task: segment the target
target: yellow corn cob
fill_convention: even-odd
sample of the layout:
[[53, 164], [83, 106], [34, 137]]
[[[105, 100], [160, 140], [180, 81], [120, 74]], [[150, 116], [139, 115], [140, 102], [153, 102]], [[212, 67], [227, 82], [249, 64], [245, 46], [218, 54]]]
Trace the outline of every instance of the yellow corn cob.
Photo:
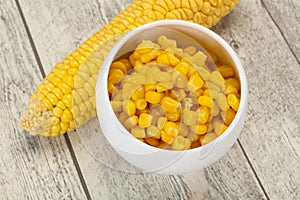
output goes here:
[[115, 43], [127, 32], [139, 26], [153, 21], [167, 19], [180, 19], [194, 22], [210, 28], [216, 24], [219, 20], [230, 12], [240, 0], [136, 0], [109, 23], [88, 39], [56, 66], [37, 88], [36, 93], [32, 95], [27, 108], [21, 115], [21, 126], [33, 135], [54, 136], [72, 131], [83, 124], [96, 115], [95, 108], [95, 93], [94, 91], [99, 70], [106, 55]]

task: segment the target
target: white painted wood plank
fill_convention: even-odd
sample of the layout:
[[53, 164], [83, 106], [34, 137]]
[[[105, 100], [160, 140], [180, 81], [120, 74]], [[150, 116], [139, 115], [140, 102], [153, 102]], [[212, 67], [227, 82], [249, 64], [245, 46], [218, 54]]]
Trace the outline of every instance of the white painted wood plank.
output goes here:
[[[215, 28], [215, 31], [221, 34], [226, 40], [230, 42], [237, 52], [245, 68], [249, 83], [249, 106], [248, 117], [244, 129], [244, 133], [240, 136], [240, 140], [258, 176], [268, 195], [272, 199], [300, 199], [300, 173], [299, 169], [300, 163], [300, 100], [300, 81], [299, 64], [289, 48], [277, 27], [272, 21], [270, 17], [259, 0], [255, 1], [241, 1], [234, 12], [234, 16], [226, 18]], [[293, 12], [293, 8], [286, 12]], [[296, 33], [293, 37], [299, 37]], [[300, 12], [300, 8], [298, 7], [298, 13]]]
[[0, 199], [86, 199], [83, 190], [67, 146], [63, 137], [51, 139], [30, 136], [18, 126], [19, 114], [28, 100], [35, 87], [41, 80], [41, 74], [37, 66], [28, 37], [14, 1], [2, 1], [0, 5], [0, 109], [0, 131], [1, 135], [0, 140]]
[[[151, 174], [134, 174], [122, 173], [104, 166], [93, 158], [86, 150], [82, 144], [77, 134], [69, 134], [74, 149], [89, 190], [93, 199], [184, 199], [201, 199], [207, 197], [214, 199], [240, 199], [244, 198], [263, 199], [263, 194], [241, 150], [237, 145], [221, 160], [212, 166], [203, 171], [187, 174], [183, 176], [170, 176]], [[123, 0], [122, 4], [115, 3], [119, 1], [94, 1], [90, 2], [82, 1], [63, 1], [65, 2], [53, 1], [49, 2], [36, 0], [34, 1], [22, 1], [21, 4], [30, 29], [46, 72], [49, 72], [56, 62], [62, 59], [81, 42], [94, 32], [123, 8], [131, 2]], [[43, 12], [39, 11], [43, 8]]]
[[300, 57], [300, 1], [298, 0], [290, 0], [286, 1], [278, 0], [264, 0], [262, 1], [280, 30], [283, 34], [287, 41], [290, 47], [297, 57], [299, 63]]

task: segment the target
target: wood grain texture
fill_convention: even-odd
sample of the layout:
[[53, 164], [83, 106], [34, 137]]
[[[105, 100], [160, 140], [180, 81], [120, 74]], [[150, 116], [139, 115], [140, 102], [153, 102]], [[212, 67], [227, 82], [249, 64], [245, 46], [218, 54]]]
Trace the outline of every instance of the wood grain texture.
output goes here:
[[[244, 128], [244, 132], [240, 137], [240, 141], [252, 165], [268, 196], [272, 199], [300, 199], [300, 174], [299, 170], [300, 162], [300, 114], [300, 81], [299, 64], [291, 52], [288, 45], [282, 36], [277, 26], [273, 23], [268, 13], [264, 8], [260, 1], [256, 1], [241, 1], [235, 11], [235, 15], [231, 18], [225, 18], [214, 30], [225, 38], [235, 49], [241, 59], [246, 71], [249, 84], [249, 103], [248, 118]], [[294, 10], [293, 6], [290, 11]], [[298, 6], [298, 14], [300, 9]]]
[[30, 136], [18, 127], [19, 113], [23, 110], [25, 105], [34, 89], [41, 80], [41, 74], [38, 67], [21, 18], [14, 1], [1, 1], [0, 8], [0, 112], [0, 156], [0, 199], [84, 199], [85, 197], [83, 190], [71, 157], [63, 137], [51, 139]]
[[271, 15], [277, 26], [279, 28], [289, 45], [292, 50], [297, 57], [298, 61], [298, 65], [299, 64], [300, 56], [300, 11], [299, 13], [300, 7], [300, 1], [298, 0], [291, 0], [287, 1], [277, 0], [262, 0], [263, 3], [266, 8]]
[[[239, 146], [237, 145], [221, 160], [210, 167], [202, 171], [191, 173], [181, 176], [171, 176], [152, 174], [135, 174], [123, 173], [109, 168], [100, 163], [92, 157], [81, 142], [77, 134], [69, 134], [75, 153], [90, 193], [93, 199], [202, 199], [206, 198], [217, 199], [265, 199], [264, 195], [252, 171]], [[132, 1], [128, 0], [118, 4], [118, 1], [65, 1], [64, 2], [35, 0], [36, 1], [20, 1], [27, 22], [43, 64], [45, 71], [49, 72], [52, 67], [92, 33], [94, 32]]]

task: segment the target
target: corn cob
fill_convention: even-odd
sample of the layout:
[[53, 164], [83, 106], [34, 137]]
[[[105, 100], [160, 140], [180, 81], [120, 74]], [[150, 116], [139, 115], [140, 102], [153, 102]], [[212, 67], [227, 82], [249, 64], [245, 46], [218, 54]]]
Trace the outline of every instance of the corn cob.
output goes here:
[[213, 26], [233, 9], [239, 0], [136, 0], [95, 34], [90, 37], [73, 52], [61, 62], [60, 61], [38, 87], [35, 93], [30, 97], [30, 101], [26, 109], [21, 115], [21, 126], [33, 135], [51, 136], [55, 136], [73, 131], [75, 127], [79, 127], [92, 118], [96, 116], [95, 105], [95, 88], [98, 72], [105, 57], [114, 44], [118, 41], [121, 36], [127, 32], [147, 23], [158, 20], [169, 19], [180, 19], [194, 22], [209, 28]]

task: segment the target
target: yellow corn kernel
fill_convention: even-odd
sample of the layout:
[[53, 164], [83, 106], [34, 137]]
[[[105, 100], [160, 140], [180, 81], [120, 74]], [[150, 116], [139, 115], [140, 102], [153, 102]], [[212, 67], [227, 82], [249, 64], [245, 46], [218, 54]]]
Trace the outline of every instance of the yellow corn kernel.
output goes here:
[[60, 121], [61, 120], [57, 117], [51, 117], [51, 123], [54, 125], [58, 124]]
[[117, 116], [120, 122], [122, 123], [128, 118], [128, 114], [126, 112], [122, 112]]
[[69, 123], [61, 122], [60, 123], [60, 128], [62, 131], [66, 131], [69, 127]]
[[224, 92], [226, 95], [233, 94], [237, 95], [238, 93], [238, 92], [237, 88], [236, 88], [230, 84], [227, 84], [225, 87], [225, 91]]
[[54, 106], [53, 105], [49, 100], [45, 98], [45, 99], [42, 100], [43, 105], [44, 105], [48, 108], [46, 109], [50, 109]]
[[117, 101], [113, 100], [114, 101], [110, 101], [110, 103], [114, 111], [114, 112], [118, 112], [122, 111], [122, 102], [121, 101]]
[[223, 88], [225, 85], [225, 81], [220, 72], [218, 71], [213, 71], [210, 75], [210, 76], [209, 80], [216, 85], [221, 88]]
[[152, 146], [157, 147], [160, 145], [160, 141], [156, 139], [152, 138], [146, 138], [144, 139], [146, 143]]
[[216, 99], [218, 96], [219, 92], [213, 89], [205, 89], [203, 93], [205, 96], [208, 96], [212, 98], [212, 99]]
[[234, 70], [231, 66], [225, 65], [221, 65], [223, 66], [218, 67], [218, 71], [221, 73], [224, 78], [229, 78], [234, 76]]
[[197, 141], [192, 142], [190, 148], [191, 149], [197, 148], [201, 146], [200, 142], [198, 141], [200, 140], [195, 140]]
[[239, 108], [239, 104], [240, 104], [239, 100], [235, 94], [229, 94], [227, 97], [227, 101], [229, 105], [230, 105], [233, 110], [237, 112], [238, 108]]
[[199, 140], [202, 146], [207, 144], [213, 141], [217, 138], [217, 135], [216, 134], [212, 132], [213, 133], [208, 133], [204, 135], [201, 135]]
[[192, 91], [196, 91], [201, 88], [203, 87], [204, 83], [204, 81], [202, 79], [198, 74], [195, 74], [191, 76], [188, 82], [188, 85], [191, 90]]
[[201, 135], [198, 135], [192, 132], [189, 132], [189, 134], [187, 136], [188, 139], [192, 142], [199, 140], [200, 136]]
[[227, 127], [224, 123], [224, 122], [219, 119], [217, 119], [213, 121], [212, 124], [214, 131], [218, 137], [220, 135], [226, 130]]
[[124, 75], [123, 71], [119, 69], [111, 69], [110, 72], [108, 79], [108, 81], [109, 81], [114, 84], [114, 85], [120, 81], [120, 80]]
[[71, 108], [73, 105], [73, 98], [71, 94], [66, 94], [68, 95], [64, 95], [63, 99], [62, 97], [62, 102], [63, 102], [65, 106], [66, 104], [66, 107]]
[[212, 108], [211, 109], [211, 114], [213, 117], [218, 115], [220, 112], [219, 105], [218, 107], [217, 103], [214, 103]]
[[174, 121], [174, 122], [178, 120], [179, 120], [179, 119], [181, 115], [180, 109], [178, 112], [171, 113], [169, 112], [166, 113], [167, 119], [170, 121]]
[[141, 113], [139, 117], [138, 123], [140, 127], [145, 128], [150, 126], [152, 122], [153, 118], [153, 116], [149, 114], [145, 113]]
[[60, 131], [60, 125], [58, 124], [54, 125], [51, 127], [51, 132], [55, 134], [58, 134]]
[[165, 84], [157, 84], [156, 87], [157, 92], [159, 92], [159, 93], [168, 91], [168, 87], [165, 86]]
[[221, 113], [222, 119], [224, 120], [225, 124], [225, 125], [229, 126], [233, 120], [236, 114], [236, 112], [232, 109], [231, 108], [227, 110], [226, 111]]
[[173, 66], [177, 65], [180, 61], [173, 53], [169, 52], [167, 52], [167, 55], [170, 65]]
[[61, 108], [57, 107], [55, 107], [55, 109], [54, 107], [52, 111], [54, 116], [60, 118], [63, 112], [63, 110]]
[[225, 84], [228, 85], [229, 84], [236, 88], [238, 90], [240, 90], [240, 82], [235, 78], [229, 78], [225, 80]]
[[70, 122], [73, 118], [72, 114], [69, 109], [65, 109], [62, 114], [61, 119], [61, 121], [66, 123]]
[[145, 95], [145, 97], [146, 101], [152, 104], [157, 104], [161, 101], [162, 95], [163, 94], [153, 91], [147, 91]]
[[193, 46], [189, 46], [184, 49], [184, 53], [186, 53], [190, 55], [192, 55], [196, 53], [197, 49]]
[[56, 107], [63, 109], [62, 110], [66, 109], [66, 105], [61, 101], [59, 101], [56, 105]]
[[178, 135], [180, 136], [176, 136], [173, 143], [172, 144], [172, 149], [175, 150], [184, 150], [189, 148], [191, 144], [190, 140], [186, 138], [182, 137], [184, 136]]
[[107, 84], [108, 93], [111, 94], [112, 94], [115, 88], [115, 86], [112, 82], [108, 81]]
[[167, 134], [166, 131], [163, 130], [159, 133], [161, 133], [161, 140], [166, 143], [169, 144], [171, 144], [173, 141], [175, 137]]
[[198, 135], [202, 135], [206, 134], [208, 129], [206, 125], [193, 125], [195, 126], [191, 126], [190, 129], [192, 132]]
[[122, 107], [124, 112], [128, 114], [129, 116], [134, 115], [136, 111], [136, 107], [134, 102], [131, 100], [126, 100], [122, 102]]
[[180, 102], [179, 102], [172, 98], [167, 96], [163, 97], [161, 101], [161, 105], [166, 111], [167, 112], [172, 112], [170, 113], [178, 112], [178, 109], [179, 111], [181, 105]]
[[72, 88], [68, 85], [66, 83], [62, 83], [57, 87], [65, 94], [70, 94], [72, 90]]
[[182, 76], [183, 76], [185, 77], [189, 71], [190, 70], [190, 66], [189, 63], [183, 61], [183, 62], [178, 63], [174, 68], [174, 70], [180, 72]]
[[168, 66], [170, 65], [168, 57], [166, 53], [162, 54], [157, 57], [157, 62], [160, 64]]
[[145, 92], [144, 91], [144, 87], [140, 87], [136, 89], [133, 93], [131, 97], [132, 100], [135, 101], [140, 98], [144, 98]]
[[126, 67], [128, 72], [132, 67], [132, 65], [128, 59], [122, 58], [124, 59], [120, 59], [120, 63], [121, 61]]
[[134, 115], [132, 116], [131, 116], [124, 121], [123, 124], [126, 129], [129, 130], [135, 126], [137, 125], [138, 121], [138, 116]]
[[139, 115], [143, 113], [149, 113], [149, 109], [146, 107], [145, 109], [141, 110], [136, 110], [136, 115]]
[[147, 102], [146, 99], [142, 98], [140, 98], [135, 101], [136, 109], [140, 110], [144, 110], [147, 106]]
[[136, 126], [131, 129], [131, 133], [134, 137], [139, 138], [145, 138], [146, 136], [145, 129], [138, 126]]
[[159, 104], [154, 104], [156, 105], [152, 105], [150, 109], [150, 114], [154, 117], [156, 118], [161, 117], [166, 115], [166, 113], [163, 107]]
[[200, 96], [199, 95], [198, 100], [199, 105], [206, 106], [210, 108], [212, 108], [213, 104], [213, 101], [211, 97], [203, 95], [204, 96]]
[[165, 117], [159, 117], [157, 121], [157, 127], [159, 130], [163, 129], [164, 126], [167, 120], [167, 118]]
[[53, 94], [55, 94], [55, 96], [59, 99], [57, 100], [61, 100], [63, 97], [63, 93], [59, 88], [55, 87], [53, 90]]
[[125, 74], [127, 72], [127, 68], [125, 64], [123, 62], [119, 61], [116, 61], [112, 63], [110, 69], [119, 69]]
[[200, 106], [199, 109], [199, 122], [200, 124], [204, 124], [208, 122], [210, 114], [210, 109], [208, 107], [204, 106]]
[[188, 126], [192, 126], [196, 124], [197, 124], [198, 120], [198, 117], [199, 113], [191, 110], [184, 110], [183, 113], [183, 120], [184, 124]]
[[160, 131], [161, 130], [157, 127], [153, 125], [152, 125], [148, 127], [147, 126], [146, 132], [148, 137], [154, 137], [158, 135]]
[[148, 84], [145, 84], [144, 86], [144, 90], [145, 92], [152, 91], [156, 90], [156, 84], [152, 83]]
[[227, 102], [226, 96], [224, 94], [220, 93], [219, 93], [217, 98], [216, 101], [216, 102], [222, 111], [226, 111], [229, 107], [228, 103]]
[[178, 133], [179, 129], [177, 124], [173, 122], [169, 122], [169, 121], [165, 123], [163, 130], [169, 135], [174, 137], [178, 135]]

